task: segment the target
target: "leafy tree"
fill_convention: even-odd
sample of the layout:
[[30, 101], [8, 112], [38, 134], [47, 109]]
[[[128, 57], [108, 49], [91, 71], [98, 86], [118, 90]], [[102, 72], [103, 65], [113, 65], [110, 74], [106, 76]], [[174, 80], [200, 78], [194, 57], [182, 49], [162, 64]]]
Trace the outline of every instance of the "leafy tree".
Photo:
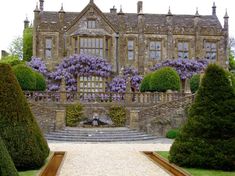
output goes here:
[[18, 56], [21, 61], [23, 58], [23, 41], [22, 37], [16, 37], [12, 42], [9, 47], [9, 49], [10, 55], [17, 56]]
[[3, 176], [18, 176], [18, 173], [11, 158], [1, 137], [0, 135], [0, 175]]
[[12, 66], [18, 65], [19, 64], [23, 64], [23, 63], [19, 58], [17, 55], [10, 55], [3, 57], [0, 61], [0, 63], [4, 63], [9, 64]]
[[6, 64], [0, 64], [0, 127], [0, 134], [17, 169], [20, 170], [27, 170], [39, 168], [43, 165], [45, 160], [49, 154], [49, 149], [46, 141], [32, 113], [25, 97], [15, 76], [10, 66]]
[[32, 55], [33, 47], [32, 49], [33, 45], [33, 34], [32, 36], [33, 31], [32, 28], [29, 27], [29, 28], [24, 29], [23, 36], [23, 60], [28, 61], [31, 59]]
[[235, 70], [235, 58], [231, 50], [229, 50], [229, 68], [230, 72], [231, 70]]
[[170, 161], [179, 165], [179, 166], [203, 168], [223, 170], [235, 170], [235, 96], [234, 88], [231, 85], [231, 81], [228, 77], [226, 72], [220, 67], [214, 64], [208, 66], [198, 91], [194, 102], [189, 111], [189, 117], [172, 146], [170, 150]]

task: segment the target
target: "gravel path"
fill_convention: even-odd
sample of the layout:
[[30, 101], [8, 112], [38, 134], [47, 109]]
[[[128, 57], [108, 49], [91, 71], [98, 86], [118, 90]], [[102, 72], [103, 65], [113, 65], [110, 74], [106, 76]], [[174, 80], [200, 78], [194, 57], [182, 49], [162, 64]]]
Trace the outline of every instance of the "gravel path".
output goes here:
[[157, 150], [168, 151], [171, 145], [171, 142], [165, 142], [165, 140], [151, 143], [86, 143], [58, 142], [54, 142], [50, 141], [49, 145], [52, 151], [66, 151], [67, 153], [65, 157], [63, 165], [60, 171], [59, 176], [163, 176], [168, 175], [167, 173], [156, 165], [139, 151], [153, 151]]

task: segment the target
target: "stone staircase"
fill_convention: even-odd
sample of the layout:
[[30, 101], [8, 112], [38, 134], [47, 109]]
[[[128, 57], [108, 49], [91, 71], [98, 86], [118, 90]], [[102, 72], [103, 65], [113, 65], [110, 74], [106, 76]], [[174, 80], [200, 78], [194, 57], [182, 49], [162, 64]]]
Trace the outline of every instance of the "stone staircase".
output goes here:
[[151, 141], [159, 139], [159, 137], [158, 137], [140, 132], [127, 128], [123, 127], [117, 128], [69, 128], [67, 127], [63, 130], [59, 130], [51, 132], [44, 136], [48, 139], [46, 140], [59, 141], [63, 141], [84, 142], [122, 142], [141, 141]]

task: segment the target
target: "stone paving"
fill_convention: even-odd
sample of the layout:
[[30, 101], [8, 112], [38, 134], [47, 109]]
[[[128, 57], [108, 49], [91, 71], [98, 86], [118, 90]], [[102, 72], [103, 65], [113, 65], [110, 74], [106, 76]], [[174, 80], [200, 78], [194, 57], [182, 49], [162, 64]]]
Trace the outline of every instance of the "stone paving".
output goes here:
[[49, 141], [49, 145], [52, 151], [65, 151], [67, 152], [61, 169], [58, 176], [165, 176], [170, 175], [167, 173], [141, 153], [140, 151], [169, 151], [172, 141], [165, 139], [160, 139], [147, 143], [143, 142], [119, 143], [84, 143], [62, 142], [57, 142]]

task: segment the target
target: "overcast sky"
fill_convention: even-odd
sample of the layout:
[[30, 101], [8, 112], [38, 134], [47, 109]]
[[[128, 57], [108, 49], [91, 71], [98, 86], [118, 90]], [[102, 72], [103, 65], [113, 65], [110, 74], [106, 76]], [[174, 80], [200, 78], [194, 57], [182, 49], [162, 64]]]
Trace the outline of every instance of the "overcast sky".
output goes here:
[[[217, 15], [222, 25], [223, 25], [223, 19], [225, 12], [226, 7], [230, 18], [229, 19], [230, 36], [235, 36], [235, 23], [234, 0], [142, 0], [143, 2], [143, 13], [157, 13], [164, 14], [168, 12], [169, 5], [173, 14], [195, 14], [196, 8], [198, 7], [200, 15], [210, 15], [212, 12], [212, 6], [214, 1], [215, 1], [217, 8]], [[35, 9], [36, 3], [40, 0], [1, 0], [0, 5], [0, 21], [1, 25], [0, 30], [0, 50], [8, 50], [10, 44], [13, 39], [18, 36], [22, 36], [23, 26], [23, 22], [27, 14], [29, 21], [33, 21], [33, 10]], [[82, 10], [89, 2], [89, 0], [44, 0], [44, 9], [47, 11], [59, 11], [62, 3], [65, 11], [69, 11], [78, 12]], [[119, 11], [121, 5], [124, 12], [136, 13], [137, 9], [137, 0], [94, 0], [97, 6], [104, 12], [108, 12], [111, 7], [115, 5]]]

